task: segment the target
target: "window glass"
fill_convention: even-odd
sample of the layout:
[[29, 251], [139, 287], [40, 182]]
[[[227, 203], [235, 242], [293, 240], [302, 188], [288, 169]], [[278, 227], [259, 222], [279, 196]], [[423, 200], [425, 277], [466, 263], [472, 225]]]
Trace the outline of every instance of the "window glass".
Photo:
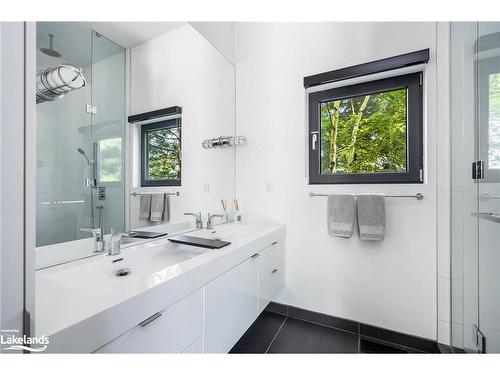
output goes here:
[[423, 183], [423, 74], [418, 72], [350, 85], [341, 86], [326, 90], [318, 90], [308, 94], [309, 112], [309, 184], [405, 183]]
[[406, 88], [396, 90], [321, 102], [320, 106], [321, 136], [321, 174], [403, 172], [407, 172], [407, 90]]

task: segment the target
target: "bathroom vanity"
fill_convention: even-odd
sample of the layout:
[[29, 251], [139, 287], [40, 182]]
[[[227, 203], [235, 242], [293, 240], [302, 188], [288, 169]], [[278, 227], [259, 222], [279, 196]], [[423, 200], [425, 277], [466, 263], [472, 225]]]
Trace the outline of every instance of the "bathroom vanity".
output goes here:
[[209, 249], [170, 242], [166, 237], [123, 249], [121, 254], [113, 256], [101, 255], [37, 271], [36, 280], [37, 291], [36, 334], [48, 336], [50, 341], [46, 352], [57, 353], [227, 353], [250, 326], [284, 284], [285, 258], [285, 226], [274, 223], [256, 223], [247, 222], [218, 225], [212, 230], [203, 229], [189, 232], [189, 236], [228, 241], [232, 243], [220, 249]]

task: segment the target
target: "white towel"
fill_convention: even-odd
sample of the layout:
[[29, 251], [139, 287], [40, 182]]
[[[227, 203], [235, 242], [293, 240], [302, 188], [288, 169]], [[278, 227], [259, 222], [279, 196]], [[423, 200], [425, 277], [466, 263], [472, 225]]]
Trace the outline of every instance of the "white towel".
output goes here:
[[351, 237], [353, 233], [355, 214], [355, 202], [354, 195], [350, 194], [334, 194], [328, 196], [327, 209], [327, 222], [329, 235], [338, 237], [349, 238]]
[[359, 234], [361, 240], [376, 240], [380, 241], [384, 240], [385, 226], [385, 196], [377, 194], [359, 194], [357, 197], [357, 214]]

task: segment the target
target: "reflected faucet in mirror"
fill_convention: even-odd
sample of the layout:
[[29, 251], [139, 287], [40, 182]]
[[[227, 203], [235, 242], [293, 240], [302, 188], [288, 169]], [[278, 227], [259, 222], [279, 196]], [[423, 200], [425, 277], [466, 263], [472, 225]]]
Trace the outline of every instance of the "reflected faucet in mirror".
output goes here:
[[94, 240], [94, 253], [100, 253], [105, 251], [105, 244], [101, 226], [100, 228], [81, 228], [80, 230], [85, 232], [89, 232], [91, 233]]
[[203, 224], [201, 212], [197, 213], [199, 214], [191, 213], [184, 213], [184, 215], [187, 215], [195, 217], [196, 223], [196, 228], [199, 229], [203, 229]]

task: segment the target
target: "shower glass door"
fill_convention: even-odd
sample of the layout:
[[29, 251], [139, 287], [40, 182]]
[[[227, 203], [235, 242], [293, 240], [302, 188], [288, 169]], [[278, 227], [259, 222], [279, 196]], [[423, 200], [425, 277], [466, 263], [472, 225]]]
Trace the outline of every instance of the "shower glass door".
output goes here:
[[94, 113], [91, 117], [92, 126], [90, 130], [96, 163], [96, 188], [92, 189], [94, 205], [95, 226], [102, 227], [104, 233], [110, 233], [112, 227], [117, 231], [123, 231], [125, 227], [124, 202], [124, 142], [125, 104], [125, 49], [97, 32], [92, 31], [92, 102]]
[[488, 353], [500, 353], [500, 22], [478, 22], [477, 26], [476, 59], [476, 155], [482, 169], [482, 175], [476, 180], [477, 202], [479, 215], [477, 220], [478, 232], [478, 308], [479, 328], [485, 339], [484, 351]]
[[453, 346], [470, 352], [500, 353], [500, 125], [500, 22], [458, 22], [451, 24], [450, 56], [451, 66], [451, 131], [452, 167], [451, 284], [451, 341]]
[[[37, 202], [36, 241], [37, 247], [70, 241], [87, 237], [87, 233], [81, 232], [80, 228], [90, 226], [90, 191], [84, 187], [85, 178], [90, 177], [90, 168], [86, 158], [92, 161], [92, 116], [86, 112], [86, 105], [92, 103], [92, 34], [90, 29], [73, 25], [69, 23], [47, 22], [37, 22], [37, 74], [48, 68], [70, 63], [82, 68], [87, 85], [56, 100], [37, 104]], [[52, 38], [52, 49], [57, 52], [50, 55], [43, 52], [48, 45]], [[77, 151], [79, 149], [84, 152], [85, 156]]]
[[[37, 73], [45, 69], [63, 64], [72, 64], [81, 68], [87, 83], [85, 87], [72, 91], [58, 99], [37, 104], [37, 248], [90, 237], [89, 233], [80, 229], [101, 226], [105, 234], [110, 233], [111, 227], [119, 231], [124, 230], [124, 151], [123, 138], [125, 118], [125, 49], [91, 29], [87, 23], [57, 22], [38, 22], [37, 27]], [[63, 260], [69, 260], [67, 254]]]

